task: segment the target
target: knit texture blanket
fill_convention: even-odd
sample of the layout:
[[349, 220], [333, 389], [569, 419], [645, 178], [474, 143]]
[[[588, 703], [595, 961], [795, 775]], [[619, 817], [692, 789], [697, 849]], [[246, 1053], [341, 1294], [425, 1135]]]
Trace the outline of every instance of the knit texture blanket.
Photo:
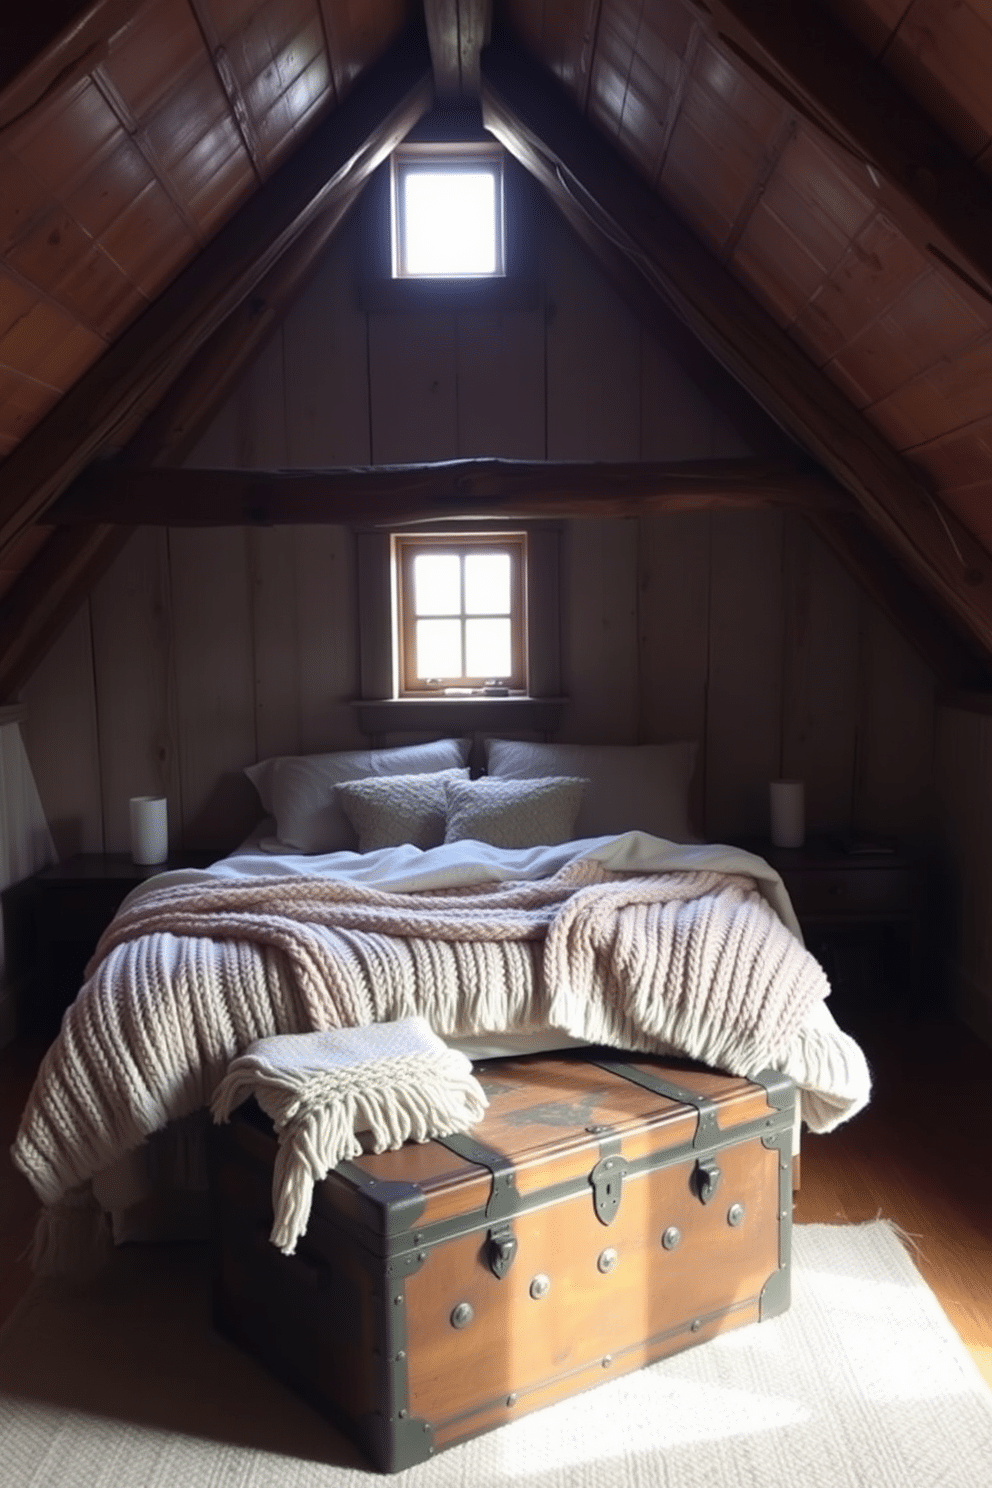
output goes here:
[[654, 1053], [680, 1052], [732, 1073], [750, 1075], [769, 1065], [795, 1075], [824, 1099], [803, 1104], [809, 1124], [824, 1130], [865, 1104], [870, 1090], [866, 1065], [852, 1040], [816, 1029], [816, 1011], [828, 989], [822, 971], [747, 876], [700, 870], [655, 873], [615, 873], [591, 856], [579, 856], [546, 878], [399, 893], [333, 877], [223, 878], [197, 874], [195, 882], [151, 888], [118, 915], [101, 940], [85, 983], [41, 1067], [13, 1149], [14, 1161], [49, 1207], [172, 1120], [209, 1104], [230, 1063], [253, 1042], [276, 1034], [359, 1026], [422, 1015], [441, 1038], [553, 1028], [583, 1040]]
[[272, 1184], [274, 1219], [270, 1239], [286, 1254], [292, 1254], [309, 1221], [314, 1186], [342, 1159], [358, 1156], [363, 1150], [382, 1151], [468, 1129], [482, 1118], [488, 1102], [466, 1056], [446, 1046], [421, 1017], [362, 1027], [261, 1039], [233, 1061], [213, 1096], [213, 1119], [224, 1122], [242, 1101], [252, 1096], [274, 1123], [278, 1144]]

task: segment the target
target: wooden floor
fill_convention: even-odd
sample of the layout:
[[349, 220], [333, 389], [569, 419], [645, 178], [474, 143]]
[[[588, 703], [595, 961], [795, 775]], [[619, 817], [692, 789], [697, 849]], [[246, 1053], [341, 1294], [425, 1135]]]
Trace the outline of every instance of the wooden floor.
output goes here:
[[[950, 1023], [903, 1026], [880, 1023], [852, 1027], [870, 1057], [876, 1089], [868, 1110], [827, 1137], [804, 1135], [801, 1188], [794, 1211], [797, 1222], [857, 1223], [882, 1217], [893, 1220], [908, 1237], [919, 1266], [990, 1384], [992, 1380], [992, 1052], [963, 1027]], [[4, 1319], [30, 1283], [28, 1256], [37, 1204], [26, 1181], [14, 1170], [7, 1151], [42, 1051], [17, 1043], [0, 1053], [0, 1141], [4, 1150], [0, 1172], [0, 1320]]]

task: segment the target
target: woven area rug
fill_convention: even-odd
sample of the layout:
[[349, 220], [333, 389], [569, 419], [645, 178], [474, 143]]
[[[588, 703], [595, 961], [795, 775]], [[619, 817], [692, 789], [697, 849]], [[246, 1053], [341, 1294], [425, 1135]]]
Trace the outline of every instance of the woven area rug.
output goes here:
[[[538, 1488], [794, 1488], [981, 1488], [992, 1483], [992, 1394], [893, 1231], [880, 1223], [856, 1227], [807, 1226], [795, 1230], [793, 1306], [786, 1316], [729, 1334], [448, 1451], [392, 1480], [416, 1488], [496, 1488], [514, 1481]], [[86, 1291], [39, 1282], [0, 1334], [0, 1480], [5, 1488], [295, 1488], [355, 1488], [384, 1479], [364, 1470], [355, 1451], [316, 1414], [210, 1330], [205, 1256], [198, 1247], [119, 1251], [111, 1278]]]

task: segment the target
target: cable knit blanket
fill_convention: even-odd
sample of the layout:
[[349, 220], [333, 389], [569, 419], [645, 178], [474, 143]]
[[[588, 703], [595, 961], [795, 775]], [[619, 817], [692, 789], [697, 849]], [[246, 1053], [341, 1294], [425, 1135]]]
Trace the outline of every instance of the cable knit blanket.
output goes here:
[[[161, 878], [123, 908], [100, 942], [86, 983], [42, 1065], [13, 1150], [14, 1160], [49, 1206], [176, 1118], [208, 1104], [231, 1059], [259, 1037], [423, 1015], [441, 1037], [550, 1027], [587, 1041], [653, 1052], [680, 1052], [741, 1075], [770, 1065], [787, 1071], [813, 1096], [803, 1104], [807, 1121], [821, 1131], [854, 1113], [869, 1097], [869, 1077], [860, 1049], [818, 1012], [828, 989], [822, 970], [779, 916], [792, 915], [775, 874], [761, 860], [727, 850], [679, 849], [636, 833], [624, 839], [600, 839], [551, 855], [454, 874], [446, 856], [398, 881], [423, 885], [415, 892], [380, 886], [354, 875], [309, 876], [305, 859], [284, 877], [260, 877], [257, 867]], [[643, 871], [657, 862], [672, 871]]]

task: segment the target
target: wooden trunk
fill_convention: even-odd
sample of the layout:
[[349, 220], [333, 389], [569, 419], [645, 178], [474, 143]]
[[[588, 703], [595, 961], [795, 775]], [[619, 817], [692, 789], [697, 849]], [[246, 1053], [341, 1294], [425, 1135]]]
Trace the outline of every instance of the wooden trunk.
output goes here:
[[271, 1127], [252, 1101], [214, 1134], [215, 1321], [222, 1331], [251, 1350], [355, 1439], [378, 1469], [396, 1471], [477, 1433], [736, 1326], [773, 1316], [789, 1307], [793, 1085], [773, 1071], [748, 1082], [690, 1064], [596, 1050], [488, 1062], [476, 1068], [491, 1105], [473, 1132], [342, 1163], [317, 1188], [308, 1230], [291, 1258], [270, 1243], [272, 1170], [277, 1145]]

